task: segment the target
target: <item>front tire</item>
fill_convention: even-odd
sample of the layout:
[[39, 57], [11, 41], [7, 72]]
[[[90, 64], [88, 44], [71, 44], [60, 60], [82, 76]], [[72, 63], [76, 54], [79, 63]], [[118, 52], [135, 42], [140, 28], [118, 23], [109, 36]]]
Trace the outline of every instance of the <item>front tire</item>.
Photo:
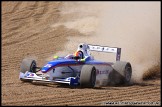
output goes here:
[[[23, 59], [23, 60], [20, 67], [20, 72], [25, 73], [27, 71], [34, 73], [36, 73], [36, 61], [32, 59]], [[33, 80], [27, 80], [21, 79], [21, 81], [31, 82]]]
[[36, 73], [36, 61], [32, 59], [23, 59], [22, 64], [21, 62], [20, 72], [25, 73], [27, 71], [34, 73]]
[[81, 87], [86, 87], [93, 88], [95, 86], [96, 78], [96, 68], [94, 66], [90, 65], [84, 65], [82, 68], [80, 76], [80, 83]]

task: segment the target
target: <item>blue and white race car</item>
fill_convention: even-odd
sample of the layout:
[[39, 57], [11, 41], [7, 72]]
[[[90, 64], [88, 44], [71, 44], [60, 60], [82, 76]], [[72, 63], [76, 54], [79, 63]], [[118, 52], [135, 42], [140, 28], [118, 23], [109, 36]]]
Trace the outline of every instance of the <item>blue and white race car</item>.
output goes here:
[[[121, 52], [121, 48], [104, 46], [94, 45], [89, 44], [81, 43], [78, 47], [77, 51], [73, 54], [68, 55], [64, 57], [61, 57], [55, 56], [53, 60], [50, 61], [42, 67], [37, 67], [36, 61], [32, 59], [23, 59], [20, 69], [19, 79], [23, 81], [33, 82], [34, 81], [39, 81], [52, 82], [69, 84], [71, 86], [76, 86], [78, 85], [82, 87], [88, 87], [93, 88], [102, 75], [104, 75], [104, 79], [107, 83], [107, 85], [110, 85], [125, 84], [129, 83], [131, 78], [132, 72], [132, 68], [130, 63], [125, 61], [120, 61]], [[106, 52], [111, 53], [116, 53], [116, 62], [107, 62], [95, 60], [93, 56], [92, 57], [90, 51]]]

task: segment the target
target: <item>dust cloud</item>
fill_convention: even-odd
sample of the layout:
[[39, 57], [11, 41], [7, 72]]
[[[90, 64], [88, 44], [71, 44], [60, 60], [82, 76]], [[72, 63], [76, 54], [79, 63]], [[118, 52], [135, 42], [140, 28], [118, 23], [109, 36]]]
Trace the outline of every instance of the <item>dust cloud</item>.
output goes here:
[[[136, 82], [141, 82], [143, 73], [153, 66], [160, 62], [160, 2], [68, 2], [63, 4], [65, 5], [60, 9], [63, 16], [72, 16], [69, 18], [67, 17], [67, 20], [65, 22], [61, 22], [56, 25], [52, 25], [53, 28], [59, 25], [63, 25], [68, 28], [78, 30], [82, 35], [77, 36], [73, 36], [73, 38], [69, 37], [69, 42], [66, 44], [64, 52], [61, 51], [56, 54], [62, 55], [62, 53], [71, 53], [76, 50], [79, 43], [84, 43], [114, 47], [118, 47], [122, 48], [121, 59], [123, 61], [129, 61], [132, 65], [133, 72], [131, 81]], [[111, 60], [115, 59], [115, 55], [113, 56], [106, 53], [93, 53], [96, 59], [107, 61], [111, 61]]]

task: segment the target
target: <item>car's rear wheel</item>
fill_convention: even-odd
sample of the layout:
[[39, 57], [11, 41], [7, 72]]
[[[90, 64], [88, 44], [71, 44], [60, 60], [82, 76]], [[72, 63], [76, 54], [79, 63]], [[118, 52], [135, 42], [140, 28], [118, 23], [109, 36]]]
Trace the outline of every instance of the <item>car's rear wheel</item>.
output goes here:
[[80, 83], [81, 87], [86, 87], [93, 88], [95, 86], [96, 78], [96, 68], [94, 66], [90, 65], [84, 65], [82, 68], [80, 76]]
[[112, 85], [126, 84], [130, 84], [129, 83], [131, 79], [132, 73], [132, 68], [130, 63], [128, 62], [120, 61], [118, 61], [114, 64], [113, 69], [113, 73], [112, 71], [109, 75], [109, 84]]

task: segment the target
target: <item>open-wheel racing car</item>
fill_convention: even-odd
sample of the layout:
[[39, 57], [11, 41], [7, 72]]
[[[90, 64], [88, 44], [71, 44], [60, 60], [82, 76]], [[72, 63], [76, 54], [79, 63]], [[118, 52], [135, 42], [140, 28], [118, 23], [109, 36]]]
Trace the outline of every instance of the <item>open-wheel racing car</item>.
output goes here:
[[[128, 84], [130, 81], [132, 73], [132, 68], [130, 63], [125, 61], [120, 61], [121, 52], [121, 48], [104, 46], [94, 45], [82, 43], [80, 43], [77, 50], [74, 54], [70, 54], [64, 57], [57, 57], [55, 56], [53, 60], [50, 61], [42, 67], [37, 67], [36, 61], [33, 59], [23, 59], [20, 69], [19, 79], [23, 81], [34, 82], [32, 81], [52, 82], [69, 84], [71, 86], [76, 86], [78, 85], [82, 87], [88, 87], [92, 88], [95, 87], [96, 81], [99, 77], [100, 75], [104, 75], [107, 82], [107, 85]], [[111, 53], [116, 53], [116, 62], [107, 62], [95, 60], [93, 56], [91, 56], [90, 51], [106, 52]], [[42, 73], [37, 73], [40, 72]]]

